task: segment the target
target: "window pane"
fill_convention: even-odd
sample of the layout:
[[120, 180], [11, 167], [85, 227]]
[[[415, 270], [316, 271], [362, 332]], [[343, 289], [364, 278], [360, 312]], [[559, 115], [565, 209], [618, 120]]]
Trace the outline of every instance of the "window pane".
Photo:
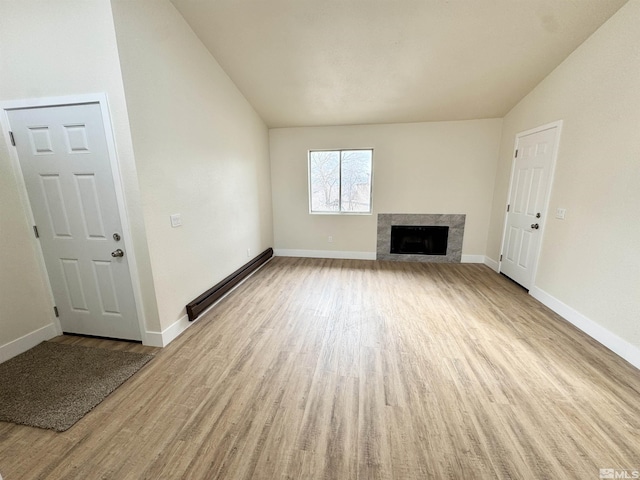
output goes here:
[[341, 211], [346, 212], [371, 212], [371, 180], [372, 150], [353, 150], [351, 151], [342, 151], [342, 183], [341, 190], [342, 194]]
[[340, 173], [340, 151], [314, 151], [310, 153], [310, 174], [311, 212], [335, 212], [339, 211]]

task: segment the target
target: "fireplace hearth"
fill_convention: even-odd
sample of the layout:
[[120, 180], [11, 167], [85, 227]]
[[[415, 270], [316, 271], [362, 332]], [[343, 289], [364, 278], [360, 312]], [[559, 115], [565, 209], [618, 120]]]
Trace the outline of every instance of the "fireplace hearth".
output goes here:
[[377, 248], [377, 260], [384, 260], [418, 262], [460, 263], [466, 214], [378, 214]]

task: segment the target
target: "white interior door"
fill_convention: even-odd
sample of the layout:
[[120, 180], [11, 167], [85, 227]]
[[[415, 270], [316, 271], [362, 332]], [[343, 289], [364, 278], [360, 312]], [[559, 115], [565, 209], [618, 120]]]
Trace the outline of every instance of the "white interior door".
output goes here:
[[555, 126], [530, 133], [517, 136], [516, 156], [512, 173], [509, 202], [500, 265], [500, 271], [527, 289], [531, 288], [539, 253], [542, 233], [546, 213], [551, 177], [559, 127]]
[[141, 339], [130, 273], [127, 261], [120, 217], [100, 104], [89, 103], [75, 105], [14, 109], [7, 112], [37, 229], [63, 332], [136, 340]]

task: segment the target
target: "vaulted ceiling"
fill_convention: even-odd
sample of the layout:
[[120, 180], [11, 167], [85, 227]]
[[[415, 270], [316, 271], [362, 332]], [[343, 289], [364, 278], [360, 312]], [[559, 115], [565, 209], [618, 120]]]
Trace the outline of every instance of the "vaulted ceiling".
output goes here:
[[335, 125], [456, 120], [502, 117], [521, 99], [624, 4], [626, 0], [172, 0], [173, 4], [269, 127]]

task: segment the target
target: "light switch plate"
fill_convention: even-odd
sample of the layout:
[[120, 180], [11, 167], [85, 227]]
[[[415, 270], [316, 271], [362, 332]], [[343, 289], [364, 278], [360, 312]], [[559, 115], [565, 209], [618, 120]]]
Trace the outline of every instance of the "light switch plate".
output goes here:
[[555, 217], [558, 219], [565, 219], [566, 211], [566, 209], [562, 208], [557, 208], [556, 211]]
[[170, 215], [171, 225], [174, 228], [178, 227], [182, 225], [181, 216], [181, 214], [172, 214], [174, 215]]

